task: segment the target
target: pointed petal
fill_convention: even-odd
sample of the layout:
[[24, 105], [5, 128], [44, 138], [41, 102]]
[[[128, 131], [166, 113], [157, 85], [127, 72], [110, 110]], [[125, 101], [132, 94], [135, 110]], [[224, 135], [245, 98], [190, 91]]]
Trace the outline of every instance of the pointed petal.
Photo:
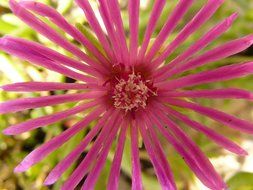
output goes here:
[[173, 97], [178, 97], [197, 98], [210, 98], [215, 99], [213, 98], [232, 99], [244, 99], [252, 101], [253, 99], [253, 94], [252, 92], [241, 89], [231, 88], [228, 88], [224, 89], [215, 89], [199, 90], [195, 90], [177, 91], [167, 92], [163, 94], [162, 92], [162, 96]]
[[149, 44], [150, 40], [155, 28], [159, 18], [165, 5], [166, 1], [167, 0], [156, 0], [154, 3], [154, 5], [150, 16], [149, 19], [145, 32], [143, 41], [139, 52], [138, 59], [138, 60], [142, 60], [145, 54]]
[[[107, 135], [107, 138], [103, 145], [103, 147], [98, 158], [94, 167], [89, 173], [82, 187], [82, 190], [90, 189], [94, 189], [95, 184], [104, 165], [109, 152], [111, 146], [113, 142], [116, 137], [118, 130], [121, 126], [121, 121], [114, 126], [114, 127], [110, 133], [110, 134]], [[125, 130], [124, 128], [123, 130]]]
[[167, 82], [157, 83], [157, 85], [162, 91], [176, 89], [181, 88], [203, 84], [219, 81], [222, 81], [236, 78], [249, 75], [253, 73], [253, 62], [246, 62], [248, 63], [236, 64], [221, 67], [216, 69], [205, 71], [198, 73], [189, 75]]
[[0, 113], [2, 114], [4, 113], [15, 112], [23, 110], [36, 108], [41, 107], [50, 106], [63, 103], [80, 101], [86, 99], [92, 99], [100, 97], [105, 93], [97, 92], [84, 92], [86, 93], [73, 94], [55, 95], [51, 96], [47, 96], [32, 98], [25, 98], [7, 101], [6, 102], [0, 103]]
[[10, 0], [9, 3], [10, 3], [10, 7], [14, 14], [18, 17], [24, 22], [31, 27], [46, 37], [55, 43], [59, 45], [68, 51], [72, 53], [84, 61], [88, 64], [95, 68], [99, 68], [100, 64], [91, 59], [83, 52], [77, 47], [69, 42], [63, 37], [48, 25], [44, 22], [31, 13], [26, 9], [14, 0]]
[[163, 27], [161, 31], [156, 38], [155, 41], [150, 49], [147, 54], [145, 58], [145, 60], [150, 61], [154, 58], [155, 55], [159, 50], [165, 41], [171, 33], [176, 27], [181, 18], [183, 17], [193, 3], [193, 0], [180, 0], [179, 2], [172, 13], [169, 17], [166, 23]]
[[118, 190], [119, 179], [120, 175], [120, 169], [122, 158], [126, 136], [126, 131], [128, 127], [128, 125], [125, 121], [122, 125], [121, 133], [120, 133], [117, 145], [117, 149], [116, 149], [113, 161], [111, 167], [111, 169], [107, 185], [107, 189], [114, 190]]
[[74, 126], [68, 129], [62, 133], [34, 150], [27, 156], [24, 159], [15, 169], [14, 171], [17, 172], [21, 172], [25, 171], [35, 164], [42, 160], [44, 158], [53, 151], [60, 147], [60, 146], [66, 142], [72, 137], [86, 127], [89, 123], [97, 118], [101, 114], [105, 111], [103, 107], [99, 107], [94, 111], [92, 112], [82, 120], [74, 125]]
[[164, 167], [161, 162], [161, 160], [157, 153], [154, 149], [154, 144], [152, 144], [153, 140], [152, 138], [152, 143], [150, 137], [148, 134], [148, 128], [152, 128], [154, 126], [150, 125], [144, 126], [141, 121], [143, 121], [143, 117], [138, 123], [138, 128], [139, 126], [140, 130], [143, 140], [145, 147], [148, 153], [153, 166], [154, 166], [155, 172], [158, 179], [161, 185], [163, 190], [173, 190], [177, 189], [173, 186], [171, 181], [170, 180], [165, 172]]
[[228, 42], [222, 45], [208, 51], [201, 55], [194, 58], [189, 61], [177, 66], [173, 68], [169, 71], [166, 74], [167, 77], [170, 77], [174, 75], [179, 74], [185, 71], [192, 69], [198, 68], [198, 67], [208, 63], [217, 61], [236, 54], [246, 49], [252, 45], [253, 43], [253, 35], [248, 35], [248, 36], [238, 39]]
[[168, 64], [167, 64], [156, 71], [155, 72], [154, 76], [156, 81], [161, 81], [166, 79], [167, 78], [168, 78], [166, 74], [169, 70], [175, 67], [179, 64], [186, 60], [192, 56], [200, 50], [204, 48], [220, 36], [229, 29], [234, 21], [237, 17], [238, 15], [237, 13], [233, 13], [232, 15], [227, 18], [223, 21], [219, 23], [213, 27], [204, 35], [192, 45], [185, 51], [181, 54], [179, 55], [173, 60]]
[[74, 79], [84, 81], [84, 82], [95, 83], [96, 79], [92, 77], [78, 73], [64, 66], [53, 61], [47, 57], [40, 53], [41, 52], [37, 49], [33, 49], [26, 45], [17, 41], [14, 41], [9, 38], [3, 37], [5, 38], [0, 38], [0, 49], [10, 54], [18, 57], [25, 60], [48, 69], [59, 73]]
[[141, 176], [141, 169], [139, 157], [138, 142], [138, 126], [133, 123], [132, 122], [131, 129], [131, 150], [132, 168], [132, 190], [142, 190], [143, 188], [143, 186]]
[[192, 19], [180, 32], [174, 40], [167, 46], [165, 50], [151, 65], [158, 66], [182, 43], [192, 34], [210, 18], [216, 11], [221, 5], [224, 1], [225, 0], [208, 0], [208, 1]]
[[95, 101], [87, 103], [86, 103], [64, 111], [59, 112], [49, 115], [41, 117], [34, 119], [29, 120], [25, 122], [19, 123], [20, 124], [13, 125], [3, 130], [3, 133], [6, 135], [15, 135], [32, 130], [40, 127], [49, 125], [58, 121], [65, 119], [70, 116], [84, 111], [87, 109], [97, 105], [98, 103], [99, 105], [99, 101]]
[[48, 17], [51, 21], [70, 35], [76, 40], [83, 44], [84, 46], [90, 50], [90, 52], [96, 56], [100, 62], [108, 64], [109, 63], [108, 61], [90, 41], [76, 28], [69, 23], [67, 21], [61, 14], [54, 9], [42, 3], [31, 1], [21, 1], [19, 4], [24, 7], [35, 12], [40, 15], [44, 17]]
[[48, 91], [67, 90], [91, 90], [91, 89], [95, 91], [101, 91], [104, 89], [96, 85], [91, 84], [73, 83], [67, 83], [49, 82], [18, 82], [20, 83], [16, 83], [4, 85], [0, 87], [1, 88], [5, 91], [24, 92], [29, 92]]
[[130, 48], [129, 46], [130, 52], [130, 59], [131, 63], [134, 61], [136, 61], [136, 59], [138, 48], [139, 30], [139, 14], [140, 4], [140, 0], [129, 0], [128, 3], [129, 22], [129, 26], [130, 32], [129, 36], [130, 40]]
[[212, 139], [214, 143], [218, 144], [224, 148], [236, 154], [244, 156], [247, 155], [247, 152], [239, 146], [233, 142], [221, 135], [217, 133], [213, 130], [191, 119], [185, 115], [181, 114], [181, 113], [174, 110], [168, 107], [166, 107], [167, 113], [174, 116], [175, 117], [182, 121], [189, 126], [197, 131], [201, 132], [211, 139]]
[[82, 142], [72, 151], [61, 161], [59, 162], [49, 174], [45, 180], [44, 183], [46, 185], [50, 185], [56, 182], [61, 176], [71, 165], [73, 163], [79, 158], [80, 154], [84, 151], [87, 146], [91, 141], [99, 132], [108, 118], [112, 113], [112, 110], [107, 111], [98, 122], [95, 127], [91, 129], [91, 131], [87, 134]]
[[104, 48], [105, 52], [106, 51], [110, 58], [115, 60], [115, 56], [114, 56], [109, 43], [104, 32], [103, 31], [98, 21], [90, 4], [89, 1], [77, 0], [74, 1], [77, 3], [77, 4], [83, 11], [89, 23], [89, 24], [96, 35], [101, 44]]
[[16, 44], [21, 44], [22, 46], [20, 47], [24, 47], [34, 50], [45, 57], [59, 64], [67, 66], [78, 70], [86, 73], [91, 74], [94, 76], [97, 76], [101, 78], [101, 73], [106, 75], [106, 71], [105, 73], [104, 69], [98, 71], [91, 67], [87, 65], [80, 61], [78, 61], [69, 57], [59, 53], [56, 51], [46, 47], [38, 43], [32, 41], [24, 40], [26, 39], [17, 38], [9, 36], [5, 36], [4, 39], [5, 39], [12, 42]]
[[63, 185], [61, 189], [64, 190], [74, 189], [82, 179], [83, 178], [85, 174], [87, 174], [89, 168], [92, 163], [96, 158], [108, 136], [113, 128], [117, 128], [116, 124], [121, 120], [121, 119], [118, 114], [120, 112], [115, 111], [112, 115], [111, 118], [108, 119], [106, 123], [104, 123], [104, 126], [98, 137], [90, 150], [83, 160]]
[[247, 121], [239, 119], [239, 118], [233, 116], [217, 110], [212, 108], [202, 106], [196, 103], [193, 103], [181, 100], [169, 98], [165, 98], [167, 99], [165, 101], [172, 105], [173, 105], [190, 109], [196, 112], [209, 117], [227, 126], [240, 131], [247, 133], [253, 134], [253, 124]]

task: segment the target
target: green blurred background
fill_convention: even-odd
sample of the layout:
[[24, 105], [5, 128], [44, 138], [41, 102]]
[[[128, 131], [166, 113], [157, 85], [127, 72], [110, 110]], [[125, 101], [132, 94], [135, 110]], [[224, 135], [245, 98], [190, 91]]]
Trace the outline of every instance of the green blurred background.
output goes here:
[[[43, 187], [43, 181], [52, 167], [71, 151], [82, 138], [86, 131], [84, 131], [76, 136], [68, 143], [25, 173], [19, 174], [14, 174], [13, 169], [28, 153], [41, 144], [59, 133], [77, 121], [83, 115], [79, 115], [61, 122], [27, 133], [13, 137], [5, 136], [0, 133], [0, 190], [43, 190], [50, 189], [59, 190], [62, 183], [76, 166], [74, 164], [55, 185], [48, 187]], [[229, 184], [230, 190], [253, 190], [253, 137], [251, 136], [239, 133], [206, 118], [197, 115], [188, 111], [187, 114], [206, 125], [215, 129], [241, 145], [249, 152], [249, 156], [244, 158], [235, 155], [224, 150], [208, 140], [205, 136], [189, 129], [182, 124], [180, 124], [184, 129], [209, 157], [217, 170]], [[224, 4], [210, 20], [193, 35], [181, 46], [174, 53], [171, 57], [175, 57], [212, 26], [216, 23], [227, 17], [234, 12], [239, 12], [239, 17], [235, 22], [232, 28], [206, 49], [208, 49], [228, 41], [248, 34], [253, 33], [253, 0], [227, 0]], [[71, 80], [60, 75], [42, 68], [36, 67], [29, 63], [10, 56], [0, 51], [0, 85], [17, 82], [32, 81], [40, 81], [71, 82]], [[66, 53], [60, 48], [31, 29], [14, 16], [9, 9], [7, 0], [0, 0], [0, 36], [9, 35], [25, 38], [30, 40], [37, 41], [61, 52]], [[205, 188], [195, 177], [183, 161], [183, 160], [164, 139], [160, 136], [163, 147], [174, 173], [179, 190], [204, 190]], [[207, 106], [211, 106], [242, 118], [253, 122], [253, 104], [242, 100], [212, 100], [202, 99], [197, 101]], [[0, 115], [0, 131], [10, 125], [48, 114], [71, 107], [74, 104], [65, 104], [53, 107], [49, 107], [4, 115]], [[43, 2], [54, 7], [66, 17], [73, 24], [80, 23], [89, 30], [88, 25], [82, 12], [76, 6], [72, 0], [42, 0], [38, 2]], [[140, 152], [144, 183], [146, 190], [155, 190], [160, 188], [155, 176], [153, 168], [144, 148], [140, 148]], [[120, 190], [126, 190], [130, 189], [131, 179], [131, 171], [129, 137], [127, 141], [124, 154], [120, 182]], [[243, 78], [220, 83], [209, 84], [197, 88], [209, 88], [236, 87], [253, 90], [253, 76]], [[223, 65], [253, 60], [253, 46], [247, 50], [239, 54], [209, 65], [202, 67], [199, 71]], [[140, 42], [143, 37], [144, 33], [153, 3], [151, 0], [142, 0], [141, 10], [140, 31]], [[181, 22], [173, 34], [168, 38], [168, 44], [177, 33], [201, 6], [207, 1], [205, 0], [197, 0], [188, 13]], [[34, 97], [44, 95], [50, 95], [50, 92], [36, 93], [8, 93], [0, 91], [0, 101], [24, 97]], [[96, 188], [98, 190], [105, 189], [107, 177], [110, 170], [110, 166], [113, 155], [114, 144]], [[157, 35], [168, 15], [174, 7], [177, 1], [168, 1], [156, 30]], [[121, 5], [126, 31], [128, 32], [127, 0], [122, 0]], [[96, 5], [94, 1], [89, 1], [93, 3], [96, 10]]]

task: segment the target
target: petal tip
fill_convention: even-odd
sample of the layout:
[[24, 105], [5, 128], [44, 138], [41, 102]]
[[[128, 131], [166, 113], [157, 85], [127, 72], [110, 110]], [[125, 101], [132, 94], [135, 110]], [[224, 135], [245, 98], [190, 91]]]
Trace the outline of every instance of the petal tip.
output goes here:
[[43, 184], [49, 186], [47, 185], [51, 185], [55, 183], [57, 181], [53, 179], [50, 177], [50, 174], [45, 180], [43, 183]]
[[5, 135], [14, 135], [13, 131], [8, 128], [5, 129], [1, 132]]
[[24, 168], [22, 164], [19, 164], [16, 168], [15, 166], [14, 173], [21, 173], [27, 170], [25, 167]]

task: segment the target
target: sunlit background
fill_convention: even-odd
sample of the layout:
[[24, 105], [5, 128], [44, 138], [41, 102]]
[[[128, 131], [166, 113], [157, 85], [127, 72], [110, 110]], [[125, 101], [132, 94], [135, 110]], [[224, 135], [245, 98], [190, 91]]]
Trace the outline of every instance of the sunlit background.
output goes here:
[[[36, 165], [26, 172], [21, 174], [14, 174], [13, 169], [28, 153], [41, 144], [55, 136], [65, 129], [71, 126], [84, 115], [78, 115], [65, 120], [65, 121], [13, 137], [0, 134], [0, 190], [46, 190], [48, 189], [59, 190], [62, 183], [76, 166], [76, 164], [71, 167], [55, 185], [48, 187], [43, 187], [43, 181], [51, 169], [73, 149], [88, 131], [84, 131], [73, 138], [61, 148], [54, 152], [40, 163]], [[203, 135], [189, 129], [181, 123], [180, 124], [184, 129], [209, 157], [217, 170], [223, 177], [229, 185], [230, 190], [253, 190], [253, 137], [248, 135], [242, 134], [227, 128], [227, 127], [204, 117], [197, 116], [195, 113], [185, 110], [185, 113], [204, 124], [214, 129], [238, 143], [250, 153], [248, 157], [239, 157], [222, 149], [209, 140]], [[227, 0], [224, 4], [210, 20], [193, 35], [167, 59], [170, 60], [181, 52], [212, 26], [227, 17], [234, 12], [239, 12], [239, 17], [235, 22], [232, 28], [210, 46], [206, 47], [209, 49], [225, 42], [248, 34], [253, 33], [253, 0]], [[43, 68], [37, 67], [1, 52], [0, 53], [0, 85], [17, 82], [33, 81], [56, 82], [74, 82], [74, 81], [61, 75]], [[9, 35], [20, 37], [39, 42], [62, 53], [69, 54], [28, 27], [12, 14], [8, 6], [8, 0], [0, 0], [0, 36]], [[179, 190], [205, 190], [205, 189], [186, 165], [183, 160], [166, 141], [166, 140], [160, 137], [165, 152], [172, 167]], [[219, 100], [197, 99], [197, 101], [207, 106], [213, 107], [253, 122], [253, 103], [241, 100]], [[82, 12], [73, 2], [73, 0], [41, 0], [38, 2], [43, 2], [54, 7], [60, 12], [73, 24], [78, 23], [85, 35], [91, 35], [89, 27]], [[0, 115], [0, 131], [7, 127], [7, 126], [69, 108], [74, 104], [65, 104], [52, 107], [48, 107], [5, 115]], [[140, 141], [141, 160], [145, 190], [159, 190], [160, 186], [156, 179], [152, 165]], [[120, 182], [120, 190], [130, 190], [131, 179], [130, 142], [128, 137], [123, 158]], [[243, 78], [220, 83], [209, 84], [200, 86], [198, 88], [207, 88], [238, 87], [253, 91], [253, 76]], [[205, 66], [197, 71], [229, 64], [243, 62], [253, 60], [253, 46], [247, 50], [239, 54], [217, 62]], [[153, 3], [153, 1], [146, 0], [142, 0], [140, 22], [140, 41], [141, 43]], [[101, 190], [105, 189], [115, 146], [114, 144], [102, 173], [97, 184], [96, 189]], [[197, 0], [175, 31], [169, 38], [167, 44], [174, 38], [176, 34], [203, 4], [207, 0]], [[0, 91], [0, 101], [24, 97], [35, 97], [43, 95], [45, 96], [56, 92], [28, 93], [8, 93]], [[167, 4], [160, 20], [159, 25], [156, 30], [157, 35], [162, 25], [177, 2], [176, 0], [168, 0]], [[126, 32], [128, 32], [127, 0], [121, 0], [121, 6]], [[96, 10], [96, 5], [95, 1], [90, 1]], [[66, 93], [62, 91], [57, 91], [58, 94]], [[83, 152], [82, 158], [86, 155]], [[70, 36], [66, 36], [71, 40]]]

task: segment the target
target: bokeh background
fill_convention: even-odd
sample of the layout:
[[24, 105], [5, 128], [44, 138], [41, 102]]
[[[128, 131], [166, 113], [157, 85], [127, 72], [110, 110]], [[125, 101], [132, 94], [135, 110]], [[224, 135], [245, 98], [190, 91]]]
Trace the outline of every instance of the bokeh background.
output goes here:
[[[72, 125], [74, 123], [82, 117], [82, 114], [52, 125], [13, 137], [4, 135], [0, 133], [0, 190], [45, 190], [49, 189], [56, 190], [60, 189], [62, 183], [76, 166], [75, 163], [54, 186], [47, 187], [43, 187], [42, 183], [51, 168], [65, 156], [78, 144], [87, 131], [84, 131], [73, 138], [61, 148], [56, 151], [41, 162], [26, 172], [21, 174], [14, 174], [13, 169], [28, 153], [38, 146]], [[181, 123], [180, 124], [184, 129], [209, 157], [214, 165], [230, 186], [230, 190], [253, 190], [253, 137], [245, 134], [241, 134], [204, 117], [201, 117], [187, 110], [183, 110], [188, 115], [206, 125], [213, 128], [238, 143], [249, 152], [249, 157], [239, 157], [224, 150], [208, 140], [205, 136], [189, 129]], [[209, 49], [225, 42], [248, 34], [253, 33], [253, 0], [227, 0], [224, 4], [209, 21], [204, 25], [181, 46], [173, 54], [168, 60], [174, 57], [180, 53], [202, 34], [215, 24], [235, 12], [239, 12], [239, 17], [235, 22], [232, 28], [208, 47], [205, 49]], [[23, 61], [0, 52], [0, 85], [17, 82], [36, 81], [73, 82], [73, 80]], [[0, 36], [9, 35], [20, 37], [39, 42], [51, 48], [56, 49], [64, 54], [66, 52], [28, 27], [12, 14], [8, 6], [8, 0], [0, 0]], [[186, 165], [183, 160], [164, 139], [160, 136], [165, 151], [174, 173], [179, 190], [206, 190], [195, 177]], [[211, 106], [242, 118], [253, 122], [253, 103], [241, 100], [223, 100], [195, 99], [199, 102], [207, 106]], [[0, 115], [0, 131], [7, 127], [7, 126], [69, 108], [74, 104], [66, 104], [53, 107], [48, 107], [10, 114], [4, 115]], [[65, 16], [73, 24], [79, 23], [86, 35], [90, 35], [89, 31], [89, 27], [81, 10], [76, 7], [72, 0], [39, 0], [55, 8]], [[140, 141], [141, 160], [145, 190], [154, 190], [161, 189], [156, 179], [152, 165]], [[120, 182], [120, 190], [126, 190], [130, 189], [131, 179], [131, 169], [129, 139], [128, 137], [123, 158]], [[198, 86], [197, 89], [206, 88], [239, 87], [253, 91], [253, 75], [239, 79], [224, 82]], [[201, 67], [198, 71], [216, 67], [224, 65], [253, 60], [253, 46], [247, 50], [223, 60]], [[143, 36], [154, 0], [141, 0], [140, 33], [140, 42]], [[60, 94], [66, 92], [20, 93], [7, 93], [0, 90], [0, 102], [16, 98], [29, 97], [34, 97], [56, 93]], [[177, 33], [194, 14], [207, 0], [196, 0], [196, 2], [181, 22], [175, 31], [168, 39], [168, 43], [174, 38]], [[110, 170], [110, 166], [113, 156], [114, 145], [96, 187], [97, 190], [105, 190], [107, 177]], [[169, 14], [174, 7], [177, 1], [168, 1], [155, 32], [158, 33]], [[120, 0], [126, 31], [128, 34], [127, 0]], [[90, 0], [94, 6], [96, 11], [96, 3]], [[82, 157], [86, 156], [84, 151]], [[71, 40], [69, 36], [65, 36]]]

